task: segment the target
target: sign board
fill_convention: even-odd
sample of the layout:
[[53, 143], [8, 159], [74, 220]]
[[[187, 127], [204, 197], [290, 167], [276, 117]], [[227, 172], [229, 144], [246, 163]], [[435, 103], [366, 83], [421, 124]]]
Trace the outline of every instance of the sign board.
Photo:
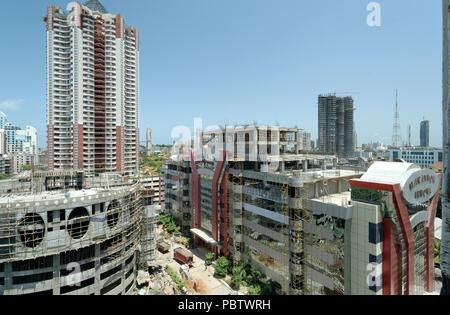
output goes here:
[[419, 170], [416, 170], [410, 173], [405, 182], [403, 183], [402, 188], [403, 196], [407, 202], [413, 205], [418, 205], [423, 204], [430, 200], [435, 195], [438, 190], [439, 186], [439, 178], [434, 171], [427, 169], [423, 169]]

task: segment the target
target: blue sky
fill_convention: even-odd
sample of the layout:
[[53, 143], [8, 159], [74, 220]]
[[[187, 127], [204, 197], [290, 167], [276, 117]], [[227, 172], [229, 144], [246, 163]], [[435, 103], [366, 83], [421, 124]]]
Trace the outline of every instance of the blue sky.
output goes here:
[[[412, 144], [419, 144], [419, 124], [423, 117], [431, 121], [431, 145], [442, 146], [442, 33], [441, 0], [379, 0], [381, 7], [381, 27], [370, 28], [366, 22], [368, 0], [126, 0], [101, 0], [109, 13], [122, 13], [127, 24], [140, 29], [140, 115], [141, 141], [145, 140], [145, 127], [153, 127], [153, 143], [172, 143], [170, 136], [173, 126], [184, 125], [193, 129], [193, 118], [202, 117], [204, 125], [253, 123], [297, 127], [311, 131], [315, 140], [317, 136], [317, 97], [319, 93], [338, 92], [352, 92], [356, 105], [355, 122], [359, 145], [373, 140], [391, 144], [395, 98], [395, 89], [399, 90], [400, 119], [403, 139], [406, 139], [407, 124], [412, 124]], [[3, 1], [0, 23], [2, 46], [0, 50], [0, 109], [8, 115], [9, 120], [21, 126], [32, 125], [39, 129], [39, 147], [46, 147], [46, 42], [45, 25], [40, 19], [45, 13], [47, 4], [55, 4], [65, 8], [69, 1], [51, 0]]]

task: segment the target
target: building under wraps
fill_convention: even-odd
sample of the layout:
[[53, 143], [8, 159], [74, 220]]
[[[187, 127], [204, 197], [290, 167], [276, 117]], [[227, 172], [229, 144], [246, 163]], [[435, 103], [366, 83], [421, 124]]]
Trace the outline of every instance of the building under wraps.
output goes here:
[[[434, 180], [434, 186], [423, 188], [420, 204], [400, 203], [397, 196], [376, 186], [364, 186], [364, 182], [379, 183], [383, 179], [401, 192], [407, 177], [423, 172], [417, 165], [398, 163], [377, 163], [361, 178], [363, 174], [352, 171], [336, 169], [335, 157], [295, 154], [284, 151], [285, 146], [281, 146], [264, 160], [256, 154], [258, 160], [250, 160], [248, 154], [244, 157], [235, 152], [221, 151], [222, 159], [197, 159], [195, 150], [191, 152], [190, 160], [179, 155], [166, 162], [164, 170], [166, 187], [165, 209], [173, 214], [179, 221], [185, 233], [193, 237], [197, 246], [207, 247], [218, 256], [227, 256], [236, 264], [246, 259], [270, 278], [280, 284], [286, 294], [409, 294], [432, 290], [432, 276], [430, 264], [433, 253], [430, 249], [432, 225], [436, 207], [435, 199], [428, 205], [428, 197], [434, 197], [439, 180], [431, 171], [427, 171], [426, 177]], [[255, 126], [258, 139], [256, 147], [251, 141], [251, 135], [240, 134], [242, 130], [238, 130], [231, 138], [244, 143], [242, 152], [250, 153], [252, 146], [258, 149], [268, 144], [260, 135], [268, 131]], [[376, 169], [385, 169], [385, 178], [372, 177]], [[402, 229], [410, 221], [408, 238], [403, 238]], [[204, 144], [214, 142], [210, 133], [203, 136]], [[384, 201], [373, 201], [372, 196], [385, 195]], [[279, 138], [272, 138], [270, 142], [283, 143], [281, 133]], [[224, 138], [231, 136], [216, 133], [215, 137]], [[276, 159], [277, 167], [267, 164]], [[230, 148], [234, 145], [226, 141], [225, 148]], [[411, 234], [417, 240], [411, 246]], [[411, 188], [418, 190], [425, 182]], [[213, 151], [203, 152], [203, 158]], [[409, 259], [413, 255], [417, 255], [417, 260]]]
[[[48, 173], [39, 173], [34, 175], [29, 186], [20, 193], [3, 193], [0, 197], [0, 294], [9, 295], [109, 295], [130, 294], [134, 290], [137, 271], [137, 252], [139, 248], [141, 233], [145, 233], [148, 229], [142, 229], [143, 210], [139, 182], [126, 182], [112, 178], [85, 178], [83, 173], [74, 171], [59, 171]], [[151, 239], [147, 236], [143, 253], [145, 257], [152, 257]], [[147, 215], [149, 227], [154, 223], [151, 215]]]

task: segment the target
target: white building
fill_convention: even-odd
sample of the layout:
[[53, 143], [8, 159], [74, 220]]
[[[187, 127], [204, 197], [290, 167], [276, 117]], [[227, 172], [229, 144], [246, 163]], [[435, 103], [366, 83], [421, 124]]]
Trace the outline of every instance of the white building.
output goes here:
[[23, 171], [23, 167], [26, 166], [33, 166], [35, 163], [35, 155], [31, 155], [26, 153], [21, 152], [23, 153], [15, 153], [8, 156], [11, 160], [11, 175], [15, 175], [19, 174]]
[[83, 5], [76, 3], [65, 12], [60, 8], [53, 5], [47, 8], [47, 15], [43, 18], [47, 26], [47, 113], [49, 170], [62, 169], [82, 169], [92, 172], [116, 172], [130, 174], [135, 173], [139, 166], [139, 133], [138, 124], [139, 90], [139, 35], [137, 29], [126, 26], [123, 17], [119, 14], [109, 14], [98, 0], [90, 0]]
[[369, 159], [373, 159], [373, 152], [371, 151], [365, 151], [359, 148], [355, 150], [355, 157]]
[[25, 130], [23, 130], [19, 127], [9, 122], [5, 113], [0, 112], [0, 155], [11, 153], [21, 153], [23, 152], [29, 154], [36, 155], [38, 150], [38, 145], [37, 132], [36, 128], [27, 125]]
[[389, 150], [389, 160], [392, 161], [403, 160], [408, 163], [412, 163], [417, 164], [423, 167], [429, 167], [435, 164], [435, 162], [443, 162], [443, 150], [435, 148], [405, 147], [407, 148], [393, 149]]
[[0, 129], [0, 155], [4, 155], [8, 153], [8, 145], [7, 134], [4, 129]]
[[311, 133], [304, 130], [299, 130], [299, 134], [300, 148], [301, 151], [310, 151], [312, 150], [311, 141]]

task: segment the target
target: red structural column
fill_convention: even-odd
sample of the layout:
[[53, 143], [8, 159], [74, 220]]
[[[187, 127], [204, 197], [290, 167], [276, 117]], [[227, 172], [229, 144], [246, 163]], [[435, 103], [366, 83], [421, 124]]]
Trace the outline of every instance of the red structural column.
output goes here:
[[199, 228], [201, 225], [200, 202], [201, 187], [200, 186], [200, 178], [198, 172], [194, 154], [194, 150], [191, 150], [191, 157], [192, 179], [192, 198], [191, 202], [192, 214], [192, 228]]
[[229, 179], [229, 173], [228, 169], [226, 169], [223, 176], [220, 187], [221, 187], [221, 193], [220, 197], [221, 201], [221, 214], [220, 233], [222, 237], [221, 248], [221, 254], [224, 256], [228, 256], [228, 242], [229, 236], [228, 232], [229, 226], [229, 186], [228, 177]]
[[74, 169], [83, 169], [84, 165], [84, 141], [83, 136], [84, 136], [83, 132], [84, 128], [83, 125], [79, 124], [75, 126], [74, 125], [73, 135], [75, 140], [75, 136], [78, 140], [77, 139], [77, 143], [73, 142], [73, 150], [74, 154], [76, 154], [78, 162], [79, 163], [75, 164], [75, 158], [74, 161]]
[[[425, 280], [425, 292], [434, 292], [434, 225], [437, 209], [438, 202], [440, 193], [440, 183], [439, 187], [434, 197], [430, 201], [428, 207], [428, 212], [429, 214], [428, 219], [425, 225], [426, 242]], [[443, 175], [439, 174], [439, 180], [441, 181]]]
[[222, 173], [226, 158], [226, 153], [227, 152], [223, 151], [222, 157], [217, 163], [217, 164], [212, 182], [212, 233], [213, 239], [217, 242], [219, 242], [219, 238], [218, 234], [219, 230], [218, 217], [218, 189], [220, 177]]
[[118, 14], [115, 19], [115, 25], [116, 37], [117, 39], [122, 37], [122, 26], [123, 22], [122, 18], [120, 14]]
[[403, 200], [400, 184], [393, 185], [393, 193], [395, 206], [397, 210], [397, 215], [399, 219], [400, 224], [406, 249], [406, 282], [405, 295], [414, 295], [415, 288], [414, 285], [414, 237], [408, 211], [406, 206]]

